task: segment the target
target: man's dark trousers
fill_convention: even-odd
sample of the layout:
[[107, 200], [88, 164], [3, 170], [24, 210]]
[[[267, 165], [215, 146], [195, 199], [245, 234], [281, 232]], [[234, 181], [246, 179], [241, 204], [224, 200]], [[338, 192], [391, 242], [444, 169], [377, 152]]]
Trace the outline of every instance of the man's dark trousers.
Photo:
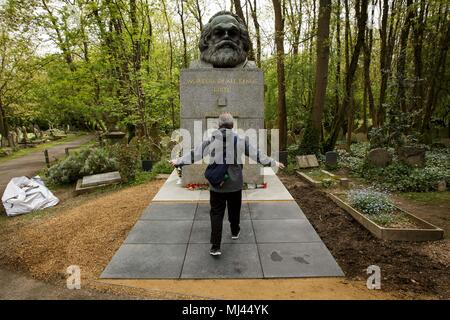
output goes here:
[[231, 231], [233, 235], [237, 235], [240, 230], [240, 214], [242, 195], [242, 190], [234, 192], [218, 193], [219, 192], [210, 191], [210, 204], [211, 208], [210, 212], [211, 224], [211, 244], [216, 246], [220, 246], [221, 242], [222, 234], [222, 228], [225, 209], [228, 205], [228, 218], [230, 223]]

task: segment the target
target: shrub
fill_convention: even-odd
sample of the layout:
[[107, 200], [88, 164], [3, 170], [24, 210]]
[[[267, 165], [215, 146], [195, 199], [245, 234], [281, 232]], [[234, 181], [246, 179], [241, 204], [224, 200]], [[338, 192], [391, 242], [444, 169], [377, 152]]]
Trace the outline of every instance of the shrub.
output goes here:
[[161, 157], [161, 152], [160, 148], [157, 144], [153, 142], [151, 138], [147, 138], [143, 137], [142, 138], [134, 137], [130, 142], [130, 146], [137, 148], [138, 151], [141, 159], [144, 160], [151, 160], [156, 161], [160, 159]]
[[77, 152], [73, 153], [60, 162], [49, 168], [47, 176], [51, 184], [68, 184], [76, 181], [86, 175], [97, 174], [117, 170], [117, 161], [110, 156], [106, 149], [99, 148], [87, 148]]
[[298, 148], [298, 154], [301, 155], [316, 154], [316, 155], [320, 154], [320, 131], [314, 128], [311, 120], [309, 120], [305, 129], [305, 131], [301, 142], [299, 147]]
[[154, 164], [152, 168], [152, 173], [159, 174], [168, 174], [172, 173], [173, 169], [174, 169], [172, 165], [166, 160], [163, 159]]
[[[353, 174], [357, 174], [366, 180], [377, 184], [383, 188], [393, 191], [408, 192], [408, 191], [423, 192], [435, 190], [438, 181], [444, 180], [450, 185], [450, 149], [436, 149], [426, 152], [426, 165], [422, 168], [413, 168], [397, 160], [394, 154], [394, 161], [388, 166], [384, 168], [376, 167], [372, 166], [365, 161], [365, 156], [369, 148], [368, 143], [359, 143], [351, 146], [351, 151], [338, 150], [339, 156], [339, 166], [349, 168]], [[394, 150], [390, 147], [389, 151], [393, 154]]]
[[124, 182], [128, 182], [134, 180], [138, 169], [140, 164], [140, 155], [139, 151], [135, 145], [133, 144], [118, 143], [109, 147], [110, 149], [110, 153], [117, 159], [118, 165], [118, 169]]
[[364, 189], [350, 190], [347, 194], [348, 199], [351, 205], [365, 214], [372, 215], [382, 215], [391, 214], [395, 210], [395, 206], [391, 202], [387, 193], [369, 188]]
[[116, 159], [111, 157], [108, 151], [102, 148], [93, 149], [92, 150], [87, 157], [84, 163], [84, 165], [81, 169], [80, 173], [84, 176], [85, 175], [89, 175], [113, 171], [116, 171], [118, 167], [118, 163]]

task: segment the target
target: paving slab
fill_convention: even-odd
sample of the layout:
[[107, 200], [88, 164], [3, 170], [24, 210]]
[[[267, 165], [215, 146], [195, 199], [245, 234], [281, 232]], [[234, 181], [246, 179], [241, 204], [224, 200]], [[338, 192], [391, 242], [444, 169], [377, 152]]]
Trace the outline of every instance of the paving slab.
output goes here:
[[294, 200], [293, 198], [277, 176], [275, 175], [268, 175], [264, 177], [268, 187], [264, 188], [252, 189], [244, 190], [245, 197], [246, 201], [283, 201]]
[[244, 200], [241, 211], [241, 234], [239, 240], [232, 240], [228, 220], [225, 215], [222, 238], [222, 255], [218, 257], [209, 256], [210, 242], [209, 191], [205, 190], [188, 191], [175, 184], [178, 178], [173, 172], [164, 185], [166, 189], [163, 201], [153, 201], [144, 211], [140, 219], [133, 228], [122, 246], [102, 274], [101, 278], [137, 279], [180, 278], [184, 279], [306, 277], [343, 276], [342, 271], [308, 220], [274, 172], [269, 168], [265, 168], [265, 177], [269, 187], [265, 189], [245, 190], [243, 199], [254, 199], [250, 201]]
[[172, 221], [168, 220], [164, 221], [160, 220], [139, 220], [130, 232], [124, 243], [127, 244], [184, 244], [188, 243], [192, 226], [192, 220], [186, 220]]
[[[196, 212], [195, 216], [195, 220], [206, 220], [210, 221], [210, 204], [208, 203], [199, 203]], [[250, 215], [248, 203], [242, 203], [240, 217], [241, 221], [244, 220], [250, 220]], [[228, 219], [228, 212], [226, 208], [225, 212], [225, 216], [223, 220]]]
[[[231, 243], [235, 244], [242, 243], [255, 243], [255, 238], [251, 221], [247, 220], [241, 221], [240, 225], [241, 229], [239, 239], [235, 240], [231, 239], [231, 232], [230, 227], [228, 221], [224, 220], [223, 226], [222, 237], [222, 243]], [[210, 244], [211, 226], [210, 221], [202, 220], [196, 220], [193, 225], [190, 240], [189, 238], [189, 243], [203, 243]]]
[[189, 244], [181, 276], [181, 278], [196, 278], [200, 279], [211, 278], [263, 278], [262, 270], [258, 255], [256, 244], [222, 244], [222, 255], [217, 257], [210, 257], [209, 252], [210, 244]]
[[292, 242], [320, 242], [321, 240], [317, 233], [308, 221], [304, 219], [287, 219], [285, 220], [252, 220], [254, 230], [257, 243], [278, 243], [283, 242], [287, 243]]
[[165, 203], [153, 202], [145, 209], [143, 214], [140, 219], [143, 220], [193, 220], [197, 206], [197, 203]]
[[329, 277], [344, 276], [342, 271], [324, 244], [320, 242], [314, 243], [280, 243], [258, 244], [258, 248], [264, 275], [265, 278], [282, 277]]
[[163, 202], [167, 201], [172, 202], [176, 201], [189, 202], [193, 202], [195, 203], [199, 201], [200, 197], [201, 190], [190, 190], [181, 186], [181, 185], [177, 184], [178, 176], [176, 170], [174, 170], [169, 177], [152, 200], [154, 203], [159, 201]]
[[185, 244], [124, 244], [118, 250], [111, 261], [103, 272], [100, 278], [124, 278], [133, 279], [156, 278], [179, 278], [181, 273], [182, 267], [187, 245]]
[[300, 208], [295, 201], [278, 201], [276, 202], [255, 202], [249, 203], [250, 214], [252, 220], [269, 220], [292, 219], [306, 219], [306, 217]]

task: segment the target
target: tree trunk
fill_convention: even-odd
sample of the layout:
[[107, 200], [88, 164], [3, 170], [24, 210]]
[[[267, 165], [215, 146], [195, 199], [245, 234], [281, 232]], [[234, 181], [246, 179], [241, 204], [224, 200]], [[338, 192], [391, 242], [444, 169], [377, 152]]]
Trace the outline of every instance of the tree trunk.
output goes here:
[[261, 51], [262, 53], [261, 44], [261, 34], [260, 27], [257, 14], [257, 1], [253, 0], [254, 2], [252, 7], [251, 0], [248, 0], [248, 5], [249, 3], [252, 18], [255, 30], [256, 42], [256, 63], [259, 69], [260, 67], [261, 69]]
[[7, 139], [9, 135], [9, 128], [6, 116], [6, 114], [1, 98], [0, 101], [0, 133], [2, 136], [3, 141], [8, 141]]
[[[369, 112], [372, 119], [372, 125], [377, 127], [377, 116], [375, 108], [374, 98], [371, 83], [370, 70], [371, 60], [371, 56], [373, 41], [374, 12], [374, 4], [372, 1], [372, 5], [371, 17], [372, 15], [371, 24], [371, 28], [367, 32], [367, 39], [364, 45], [364, 97], [365, 97], [363, 105], [364, 109], [364, 112], [367, 112], [367, 101], [369, 106]], [[367, 134], [367, 120], [364, 126]]]
[[[431, 79], [427, 92], [427, 100], [425, 106], [425, 111], [422, 123], [422, 131], [426, 143], [431, 143], [431, 117], [434, 112], [439, 95], [442, 90], [446, 90], [448, 89], [445, 85], [446, 60], [450, 41], [450, 21], [446, 20], [442, 23], [442, 27], [440, 31], [440, 39], [435, 61], [432, 68]], [[446, 12], [448, 6], [446, 6], [443, 11]]]
[[[247, 28], [248, 28], [248, 23], [243, 11], [242, 7], [241, 2], [240, 0], [234, 0], [234, 8], [235, 6], [236, 13], [242, 20]], [[252, 41], [250, 41], [250, 46], [248, 54], [248, 59], [253, 61], [254, 60], [255, 60], [254, 50], [253, 48]]]
[[183, 67], [186, 68], [188, 67], [187, 43], [187, 42], [185, 26], [184, 5], [184, 1], [182, 0], [177, 0], [177, 11], [180, 18], [181, 24], [181, 30], [183, 42]]
[[306, 131], [310, 130], [312, 132], [305, 132], [302, 143], [305, 147], [309, 144], [309, 149], [311, 153], [319, 153], [320, 149], [320, 137], [322, 130], [322, 122], [326, 93], [328, 75], [329, 53], [330, 42], [329, 39], [329, 31], [331, 12], [331, 0], [320, 0], [319, 5], [319, 12], [317, 38], [316, 51], [316, 73], [315, 90], [313, 106], [311, 113], [311, 125], [307, 127]]
[[284, 2], [283, 4], [278, 0], [272, 0], [274, 9], [275, 19], [275, 36], [277, 67], [278, 93], [277, 103], [278, 115], [278, 124], [280, 143], [279, 142], [280, 151], [285, 151], [287, 146], [287, 119], [286, 108], [285, 85], [284, 54], [284, 21], [283, 12]]
[[397, 75], [396, 73], [397, 81], [397, 89], [396, 104], [402, 112], [406, 112], [406, 99], [405, 95], [406, 83], [406, 68], [407, 48], [407, 44], [409, 35], [410, 25], [411, 25], [414, 12], [412, 8], [412, 0], [407, 0], [406, 5], [406, 14], [404, 24], [401, 32], [400, 39], [400, 46], [397, 64]]
[[[324, 145], [324, 149], [327, 151], [334, 149], [335, 143], [336, 143], [341, 125], [345, 117], [345, 113], [344, 106], [351, 105], [352, 95], [352, 88], [354, 76], [356, 71], [360, 53], [362, 48], [363, 48], [365, 36], [365, 31], [367, 20], [367, 12], [368, 0], [360, 0], [360, 16], [358, 19], [358, 28], [357, 39], [350, 63], [348, 71], [346, 75], [345, 82], [345, 91], [344, 100], [342, 106], [339, 110], [334, 119], [330, 135]], [[347, 134], [351, 134], [351, 132], [347, 132]], [[352, 113], [352, 110], [349, 111]]]
[[425, 28], [426, 12], [426, 0], [420, 0], [420, 4], [418, 8], [417, 7], [418, 12], [416, 15], [417, 19], [414, 19], [413, 30], [413, 48], [414, 70], [414, 83], [411, 96], [412, 96], [411, 103], [409, 108], [411, 111], [417, 109], [419, 110], [423, 107], [424, 101], [423, 70], [422, 55], [423, 40]]
[[[133, 67], [134, 75], [132, 81], [133, 91], [137, 98], [139, 114], [141, 119], [141, 124], [143, 131], [145, 137], [148, 137], [149, 134], [146, 122], [145, 115], [145, 96], [141, 80], [141, 44], [139, 32], [139, 25], [136, 14], [137, 10], [136, 5], [136, 0], [129, 0], [130, 14], [130, 18], [132, 26], [132, 35], [131, 39], [133, 47]], [[134, 135], [134, 131], [129, 134]]]
[[[170, 26], [170, 22], [168, 17], [167, 8], [165, 2], [165, 0], [162, 1], [164, 12], [164, 16], [166, 21], [167, 27], [167, 31], [169, 39], [169, 46], [170, 50], [169, 61], [169, 75], [170, 87], [174, 86], [173, 85], [173, 48], [172, 35]], [[175, 113], [173, 97], [171, 96], [170, 95], [169, 100], [171, 111], [172, 125], [172, 129], [175, 130]]]
[[316, 74], [315, 89], [314, 102], [311, 116], [313, 129], [321, 130], [322, 126], [322, 121], [326, 92], [328, 75], [329, 53], [330, 44], [329, 37], [329, 30], [331, 11], [331, 0], [320, 0], [319, 5], [319, 17], [318, 24], [316, 56], [317, 57], [316, 68]]

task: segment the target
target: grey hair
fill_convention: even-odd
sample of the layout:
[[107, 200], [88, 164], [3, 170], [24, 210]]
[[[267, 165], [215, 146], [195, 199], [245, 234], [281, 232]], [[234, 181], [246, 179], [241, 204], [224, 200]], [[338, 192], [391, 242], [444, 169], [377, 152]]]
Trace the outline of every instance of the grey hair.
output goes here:
[[230, 113], [226, 112], [219, 115], [219, 119], [218, 124], [219, 128], [223, 128], [232, 129], [234, 125], [234, 119], [232, 115]]

